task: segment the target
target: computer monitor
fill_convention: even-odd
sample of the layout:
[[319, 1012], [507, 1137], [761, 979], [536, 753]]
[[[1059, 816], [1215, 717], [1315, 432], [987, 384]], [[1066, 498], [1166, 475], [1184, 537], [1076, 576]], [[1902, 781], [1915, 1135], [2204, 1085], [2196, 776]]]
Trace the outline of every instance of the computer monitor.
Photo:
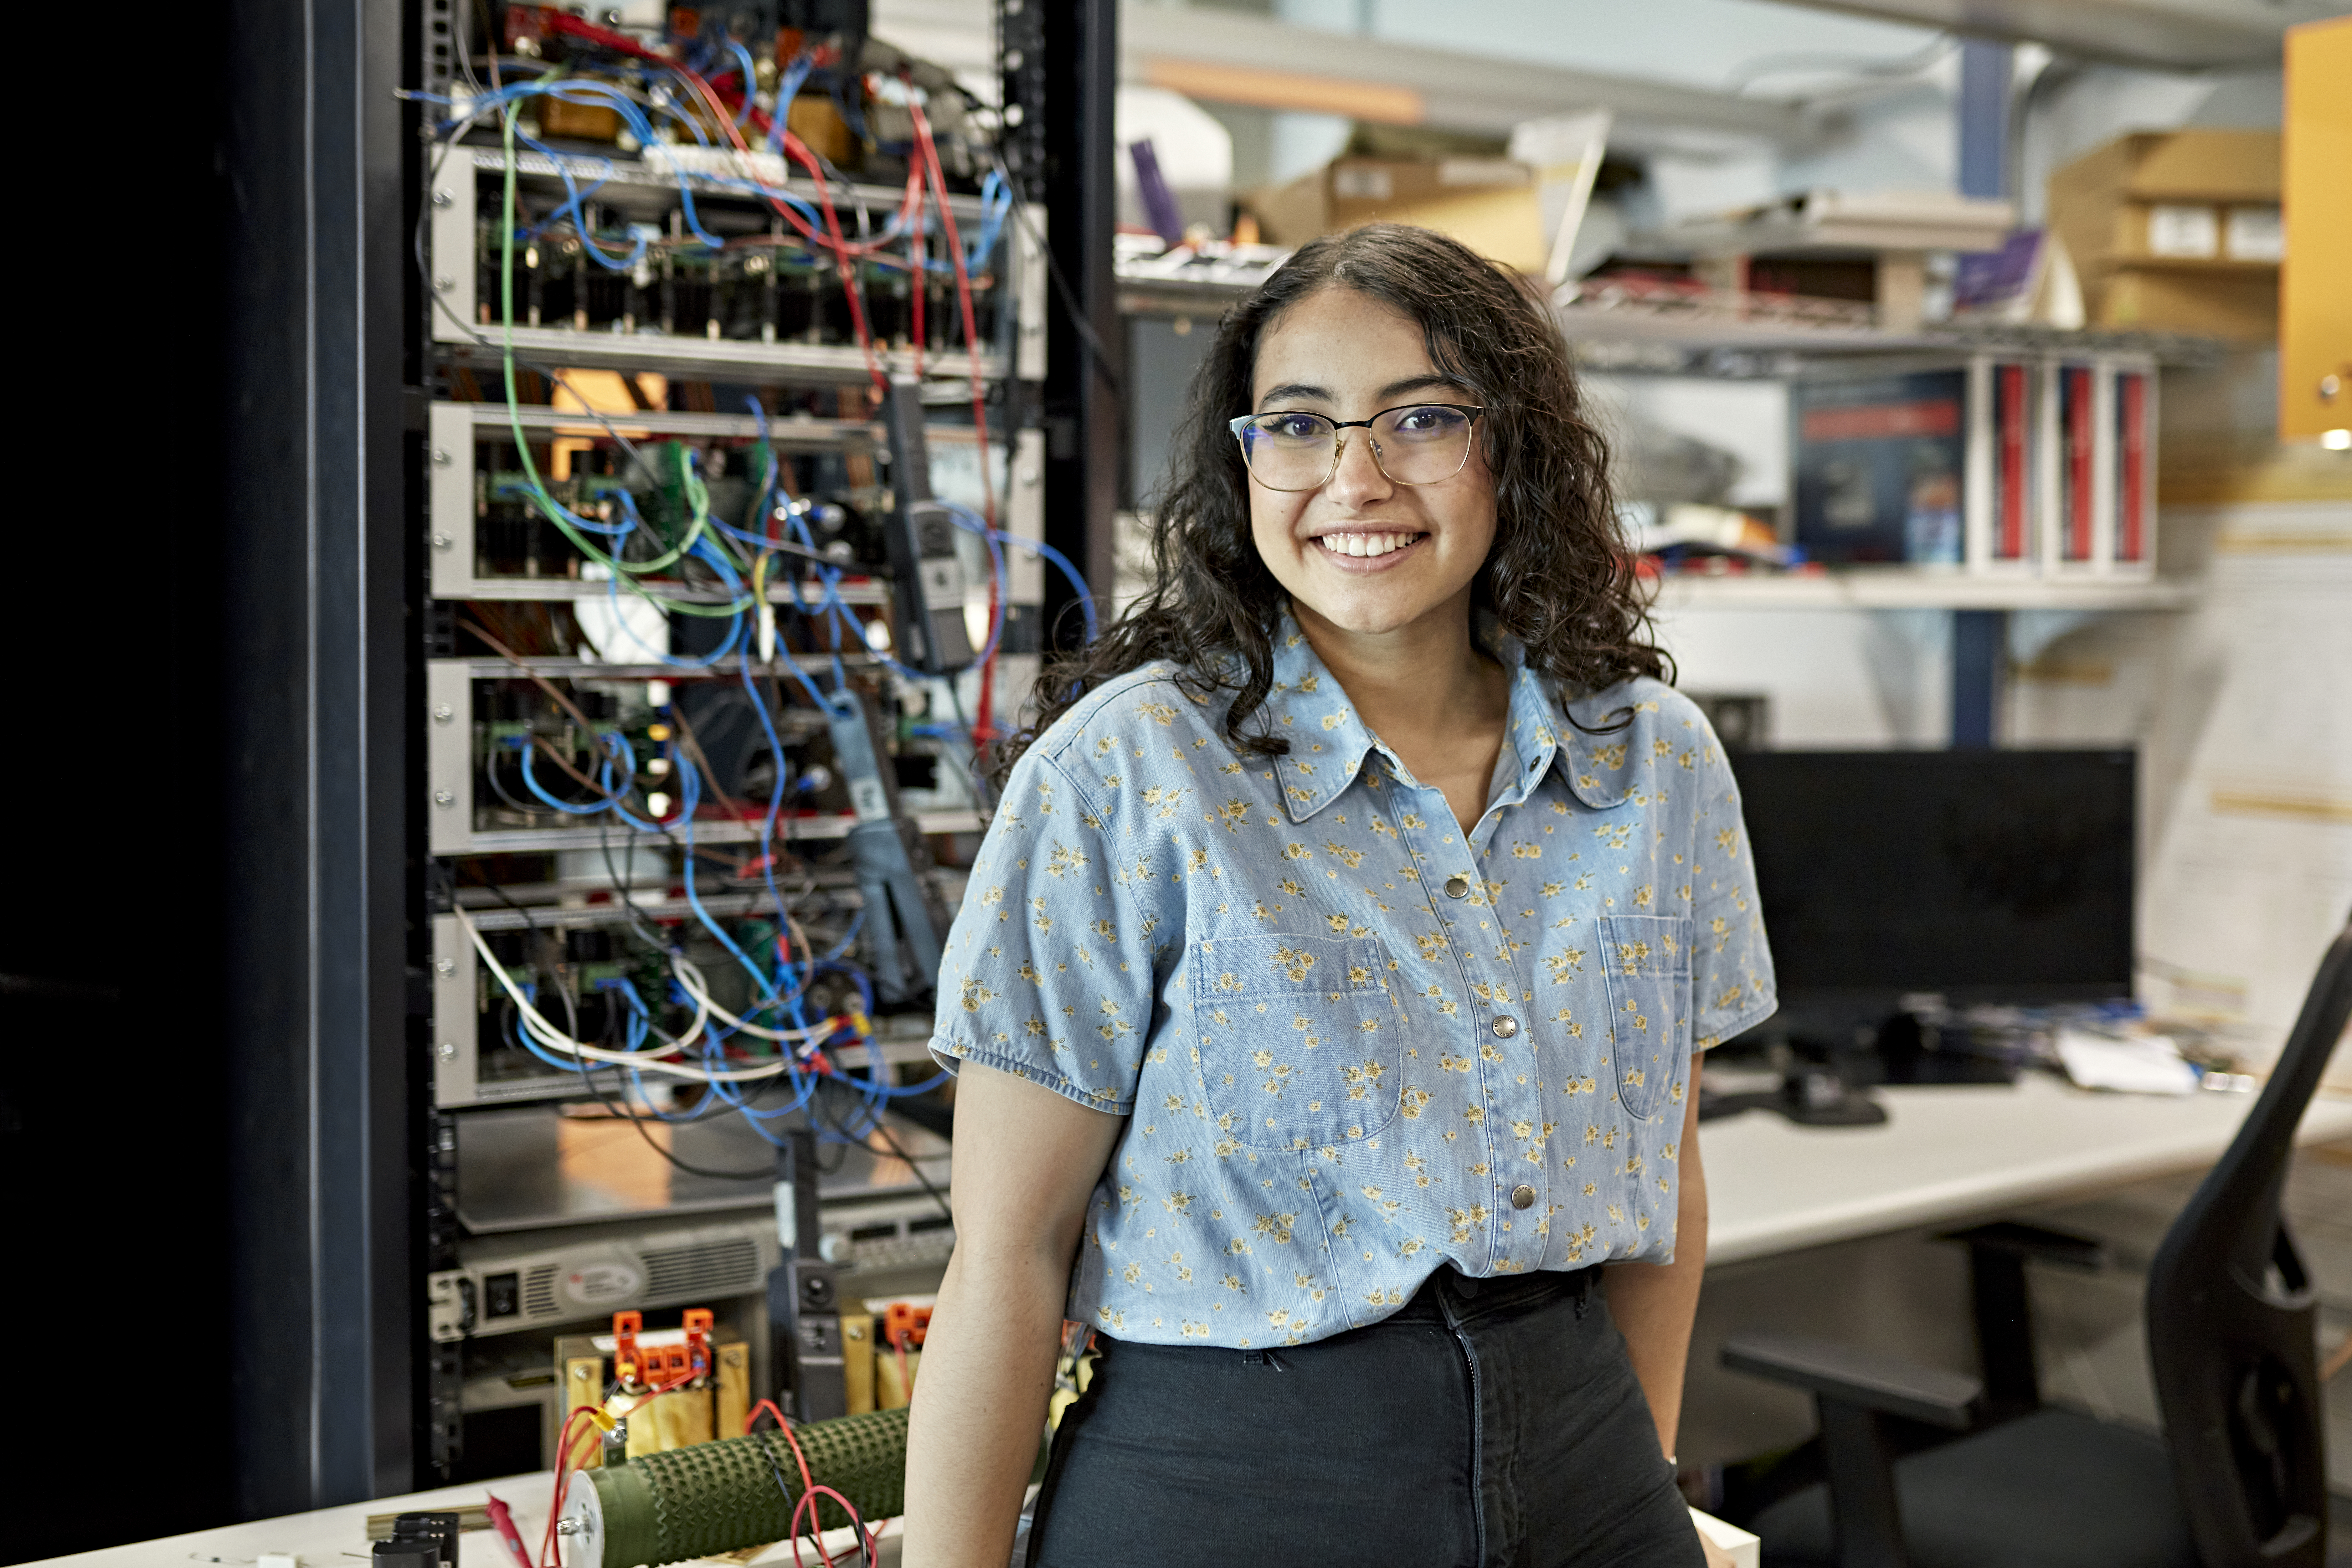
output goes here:
[[1764, 1031], [1839, 1037], [1894, 1011], [1904, 994], [1938, 993], [1950, 1003], [2041, 1004], [2126, 997], [2132, 988], [2136, 755], [2130, 751], [1751, 752], [1734, 758], [1783, 1009]]

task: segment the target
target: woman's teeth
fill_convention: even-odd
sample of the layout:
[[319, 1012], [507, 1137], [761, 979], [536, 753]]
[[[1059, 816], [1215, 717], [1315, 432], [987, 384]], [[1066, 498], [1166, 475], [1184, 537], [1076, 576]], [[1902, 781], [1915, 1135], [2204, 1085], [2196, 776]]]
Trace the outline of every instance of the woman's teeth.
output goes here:
[[1381, 556], [1410, 545], [1426, 535], [1419, 532], [1349, 532], [1328, 533], [1318, 537], [1318, 542], [1331, 552], [1360, 557]]

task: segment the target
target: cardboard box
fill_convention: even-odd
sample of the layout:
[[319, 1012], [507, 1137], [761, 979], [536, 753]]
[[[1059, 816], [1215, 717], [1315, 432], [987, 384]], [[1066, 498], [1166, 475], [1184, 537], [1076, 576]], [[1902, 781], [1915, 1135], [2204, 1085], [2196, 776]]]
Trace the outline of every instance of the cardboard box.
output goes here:
[[1348, 157], [1277, 187], [1266, 187], [1246, 195], [1243, 205], [1257, 218], [1265, 242], [1289, 247], [1378, 220], [1421, 225], [1453, 237], [1475, 251], [1524, 272], [1541, 274], [1548, 254], [1535, 172], [1523, 163], [1489, 157], [1455, 157], [1411, 161]]
[[2228, 339], [2268, 341], [2276, 336], [2279, 296], [2278, 268], [2249, 264], [2217, 263], [2200, 267], [2180, 263], [2150, 262], [2112, 266], [2100, 279], [2084, 283], [2093, 321], [2104, 327], [2204, 333]]
[[2101, 325], [2210, 333], [2229, 338], [2268, 338], [2275, 333], [2277, 264], [2280, 256], [2281, 142], [2276, 132], [2236, 130], [2185, 130], [2128, 134], [2053, 172], [2048, 184], [2049, 226], [2062, 237], [2083, 280], [2090, 321]]

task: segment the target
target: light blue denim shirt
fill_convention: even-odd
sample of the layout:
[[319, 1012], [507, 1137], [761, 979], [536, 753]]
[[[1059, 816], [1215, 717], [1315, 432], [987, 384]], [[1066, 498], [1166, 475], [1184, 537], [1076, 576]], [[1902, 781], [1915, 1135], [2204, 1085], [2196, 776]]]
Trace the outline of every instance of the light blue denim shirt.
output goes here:
[[1124, 1341], [1245, 1347], [1313, 1341], [1389, 1316], [1443, 1263], [1476, 1277], [1673, 1256], [1678, 1156], [1693, 1056], [1773, 1011], [1773, 980], [1734, 779], [1705, 717], [1671, 687], [1643, 678], [1573, 702], [1584, 731], [1564, 722], [1549, 684], [1501, 642], [1512, 676], [1509, 730], [1487, 808], [1466, 843], [1439, 789], [1423, 784], [1353, 714], [1344, 690], [1286, 618], [1265, 719], [1291, 744], [1280, 759], [1240, 754], [1221, 734], [1223, 696], [1196, 704], [1160, 664], [1111, 680], [1064, 715], [1018, 762], [990, 827], [946, 947], [933, 1050], [947, 1066], [979, 1061], [1128, 1120], [1092, 1200], [1066, 1312]]

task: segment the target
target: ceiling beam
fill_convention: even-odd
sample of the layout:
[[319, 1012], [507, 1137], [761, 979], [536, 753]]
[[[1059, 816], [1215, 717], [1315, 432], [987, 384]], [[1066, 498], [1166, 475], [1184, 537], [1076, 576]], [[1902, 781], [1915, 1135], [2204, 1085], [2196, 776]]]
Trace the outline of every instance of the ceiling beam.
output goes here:
[[1194, 98], [1342, 114], [1358, 119], [1503, 134], [1522, 120], [1600, 107], [1615, 110], [1617, 145], [1687, 144], [1697, 139], [1799, 146], [1820, 139], [1823, 122], [1801, 106], [1670, 84], [1440, 50], [1360, 36], [1312, 30], [1237, 12], [1126, 2], [1120, 6], [1122, 71], [1127, 79], [1163, 86]]
[[2265, 5], [2241, 0], [2210, 0], [2202, 5], [2172, 0], [1789, 0], [1820, 9], [1935, 26], [1977, 37], [2038, 42], [2065, 53], [2099, 60], [2172, 70], [2276, 67], [2281, 60], [2284, 28], [2328, 14], [2315, 5]]

